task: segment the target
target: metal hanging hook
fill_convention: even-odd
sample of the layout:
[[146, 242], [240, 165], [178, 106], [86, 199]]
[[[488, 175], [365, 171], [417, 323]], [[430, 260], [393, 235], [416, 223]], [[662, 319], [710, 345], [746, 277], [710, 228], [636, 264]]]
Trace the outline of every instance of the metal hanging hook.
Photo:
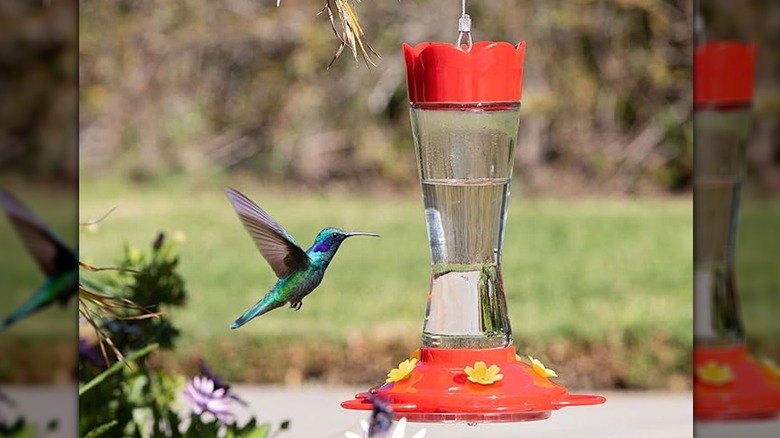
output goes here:
[[459, 33], [457, 38], [456, 45], [458, 49], [462, 50], [462, 40], [465, 34], [467, 40], [467, 47], [466, 51], [469, 53], [472, 47], [471, 26], [471, 21], [470, 17], [466, 12], [466, 0], [462, 0], [462, 13], [459, 19], [458, 24], [458, 29]]
[[694, 44], [702, 44], [706, 43], [706, 28], [699, 0], [694, 0]]

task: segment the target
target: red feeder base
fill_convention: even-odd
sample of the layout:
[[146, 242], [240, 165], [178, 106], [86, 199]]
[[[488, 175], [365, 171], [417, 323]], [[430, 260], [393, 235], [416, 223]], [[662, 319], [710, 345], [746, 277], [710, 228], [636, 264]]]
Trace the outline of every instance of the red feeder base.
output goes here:
[[[694, 383], [694, 418], [699, 421], [721, 421], [775, 418], [780, 412], [780, 377], [772, 374], [750, 358], [744, 345], [720, 347], [694, 347], [694, 356], [695, 376]], [[709, 373], [703, 370], [709, 368]]]
[[[530, 421], [548, 419], [553, 411], [564, 407], [603, 404], [607, 399], [596, 395], [570, 395], [566, 388], [536, 373], [532, 366], [517, 360], [514, 348], [510, 346], [497, 349], [421, 349], [420, 362], [408, 376], [401, 381], [387, 383], [371, 392], [390, 405], [396, 419], [406, 417], [408, 421], [421, 422], [455, 422], [478, 423]], [[498, 365], [503, 378], [492, 383], [482, 384], [470, 381], [465, 371], [466, 366], [473, 367], [478, 360], [484, 362], [487, 366]], [[364, 392], [340, 405], [346, 409], [371, 410], [373, 405], [367, 398], [370, 393]]]

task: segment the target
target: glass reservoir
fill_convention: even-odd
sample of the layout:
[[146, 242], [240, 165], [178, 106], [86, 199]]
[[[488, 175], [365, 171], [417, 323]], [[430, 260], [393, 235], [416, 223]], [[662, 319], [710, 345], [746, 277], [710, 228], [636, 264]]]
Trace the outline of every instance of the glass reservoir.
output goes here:
[[432, 268], [431, 279], [422, 337], [423, 346], [431, 348], [500, 348], [511, 344], [511, 333], [501, 272], [501, 256], [519, 120], [520, 102], [502, 102], [498, 103], [417, 103], [410, 106], [412, 129], [423, 196]]
[[734, 253], [742, 182], [744, 177], [745, 156], [749, 139], [750, 109], [748, 105], [737, 107], [700, 109], [695, 112], [695, 137], [698, 145], [694, 158], [694, 337], [697, 345], [729, 345], [743, 341], [744, 333], [738, 305], [738, 297], [734, 275]]
[[694, 95], [694, 349], [694, 418], [699, 421], [719, 421], [773, 418], [780, 410], [780, 387], [762, 362], [750, 356], [745, 340], [744, 329], [739, 309], [739, 295], [734, 270], [735, 246], [746, 153], [750, 137], [751, 105], [754, 88], [756, 45], [732, 41], [711, 40], [695, 48]]

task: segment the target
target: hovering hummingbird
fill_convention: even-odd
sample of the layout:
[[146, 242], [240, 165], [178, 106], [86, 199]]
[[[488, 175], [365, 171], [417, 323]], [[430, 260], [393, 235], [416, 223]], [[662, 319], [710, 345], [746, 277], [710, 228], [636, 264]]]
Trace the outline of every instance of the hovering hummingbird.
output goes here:
[[269, 264], [279, 279], [271, 290], [258, 302], [232, 323], [231, 328], [236, 329], [256, 317], [289, 303], [291, 307], [297, 311], [302, 307], [302, 300], [319, 285], [330, 262], [343, 241], [351, 236], [369, 236], [378, 237], [377, 233], [349, 232], [337, 228], [329, 227], [320, 231], [311, 247], [305, 251], [301, 248], [289, 233], [285, 230], [264, 211], [246, 196], [231, 188], [226, 188], [225, 191], [239, 218], [250, 235], [261, 254]]
[[64, 306], [72, 296], [76, 295], [78, 288], [78, 263], [77, 256], [32, 212], [8, 192], [0, 190], [0, 203], [26, 247], [46, 276], [46, 280], [30, 298], [21, 306], [0, 322], [0, 329], [4, 329], [27, 316], [56, 302]]

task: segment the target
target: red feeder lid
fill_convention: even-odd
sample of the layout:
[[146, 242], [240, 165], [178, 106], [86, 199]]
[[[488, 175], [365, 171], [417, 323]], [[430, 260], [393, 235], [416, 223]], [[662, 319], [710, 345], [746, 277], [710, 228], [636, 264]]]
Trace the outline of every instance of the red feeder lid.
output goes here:
[[743, 106], [747, 105], [752, 101], [755, 81], [755, 62], [757, 47], [755, 43], [745, 44], [734, 41], [719, 41], [715, 40], [696, 47], [694, 55], [694, 103], [696, 107], [713, 107]]
[[461, 48], [449, 43], [423, 42], [414, 47], [403, 43], [403, 48], [406, 62], [409, 99], [410, 103], [421, 103], [508, 102], [521, 100], [522, 88], [523, 65], [526, 43], [522, 42], [516, 45], [505, 42], [480, 41], [473, 44], [469, 52], [465, 45]]

